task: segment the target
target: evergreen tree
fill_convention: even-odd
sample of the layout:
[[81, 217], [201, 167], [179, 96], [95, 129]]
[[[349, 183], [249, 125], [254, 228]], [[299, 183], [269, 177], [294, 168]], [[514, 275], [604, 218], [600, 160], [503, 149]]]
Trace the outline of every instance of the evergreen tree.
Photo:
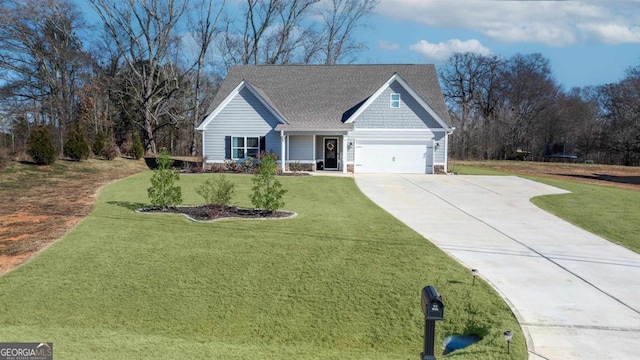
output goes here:
[[163, 148], [157, 160], [158, 166], [151, 178], [151, 187], [148, 188], [148, 197], [150, 198], [152, 205], [156, 206], [165, 207], [180, 204], [182, 201], [181, 188], [174, 183], [179, 180], [179, 174], [170, 168], [171, 162], [168, 151]]
[[48, 127], [41, 125], [32, 129], [27, 142], [27, 152], [32, 158], [35, 163], [39, 165], [49, 165], [54, 163], [56, 159], [56, 150], [53, 144], [53, 141]]
[[261, 157], [261, 161], [257, 172], [252, 180], [254, 184], [252, 195], [250, 197], [252, 203], [256, 208], [270, 210], [271, 212], [275, 212], [280, 208], [284, 206], [284, 202], [282, 199], [287, 190], [283, 189], [281, 184], [276, 177], [276, 156], [273, 154], [267, 154]]
[[96, 135], [92, 145], [92, 151], [95, 156], [102, 156], [105, 149], [105, 135], [104, 131], [100, 130], [99, 130]]
[[82, 126], [80, 122], [75, 122], [72, 126], [67, 135], [67, 137], [63, 147], [64, 155], [73, 160], [78, 161], [87, 159], [89, 157], [90, 151], [88, 140], [86, 138]]
[[131, 154], [130, 154], [134, 160], [137, 160], [141, 158], [144, 154], [144, 148], [141, 141], [140, 135], [137, 131], [133, 133], [132, 140]]

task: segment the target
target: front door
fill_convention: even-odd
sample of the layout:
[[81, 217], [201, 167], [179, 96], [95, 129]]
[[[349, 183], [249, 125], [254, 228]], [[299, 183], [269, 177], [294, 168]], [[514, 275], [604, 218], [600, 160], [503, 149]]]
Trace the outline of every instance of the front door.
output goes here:
[[338, 169], [338, 138], [324, 138], [324, 169]]

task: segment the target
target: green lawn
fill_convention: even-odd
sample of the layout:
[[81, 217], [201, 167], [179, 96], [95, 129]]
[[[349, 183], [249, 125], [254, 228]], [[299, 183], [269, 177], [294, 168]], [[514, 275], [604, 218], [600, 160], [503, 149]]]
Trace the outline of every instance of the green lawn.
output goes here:
[[533, 198], [532, 202], [538, 206], [580, 227], [636, 252], [640, 254], [640, 192], [622, 189], [610, 186], [596, 185], [551, 179], [530, 177], [531, 179], [570, 191], [571, 194], [544, 196]]
[[[285, 209], [299, 213], [296, 218], [287, 220], [247, 221], [235, 220], [210, 223], [193, 223], [178, 215], [137, 214], [132, 209], [149, 202], [146, 196], [150, 171], [111, 184], [101, 191], [92, 214], [69, 234], [24, 265], [0, 278], [0, 341], [53, 341], [57, 359], [417, 359], [422, 349], [423, 318], [420, 303], [420, 289], [433, 284], [444, 298], [446, 320], [437, 323], [437, 354], [446, 335], [472, 333], [484, 336], [482, 342], [444, 357], [455, 359], [527, 359], [524, 337], [508, 307], [488, 285], [480, 280], [472, 287], [470, 272], [363, 196], [351, 178], [305, 177], [281, 177], [287, 192]], [[180, 177], [186, 203], [201, 203], [193, 188], [211, 175], [189, 175]], [[237, 184], [236, 204], [249, 207], [250, 175], [230, 175]], [[508, 356], [502, 332], [508, 328], [516, 333]]]

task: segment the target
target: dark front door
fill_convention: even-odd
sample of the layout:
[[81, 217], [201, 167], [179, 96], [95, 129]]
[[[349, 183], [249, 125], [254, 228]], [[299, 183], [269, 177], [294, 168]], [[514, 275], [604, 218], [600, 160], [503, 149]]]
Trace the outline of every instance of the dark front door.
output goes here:
[[338, 169], [338, 140], [335, 138], [324, 138], [324, 169]]

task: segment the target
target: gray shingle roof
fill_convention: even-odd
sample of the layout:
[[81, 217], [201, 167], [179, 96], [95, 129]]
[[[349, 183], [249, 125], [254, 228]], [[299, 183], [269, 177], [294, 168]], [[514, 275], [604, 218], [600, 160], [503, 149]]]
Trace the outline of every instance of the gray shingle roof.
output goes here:
[[284, 118], [295, 129], [351, 129], [353, 124], [344, 124], [343, 121], [387, 81], [395, 72], [448, 124], [450, 121], [434, 65], [428, 64], [414, 65], [410, 64], [402, 65], [391, 64], [387, 65], [253, 65], [232, 67], [216, 95], [208, 111], [210, 113], [244, 80], [250, 83]]

